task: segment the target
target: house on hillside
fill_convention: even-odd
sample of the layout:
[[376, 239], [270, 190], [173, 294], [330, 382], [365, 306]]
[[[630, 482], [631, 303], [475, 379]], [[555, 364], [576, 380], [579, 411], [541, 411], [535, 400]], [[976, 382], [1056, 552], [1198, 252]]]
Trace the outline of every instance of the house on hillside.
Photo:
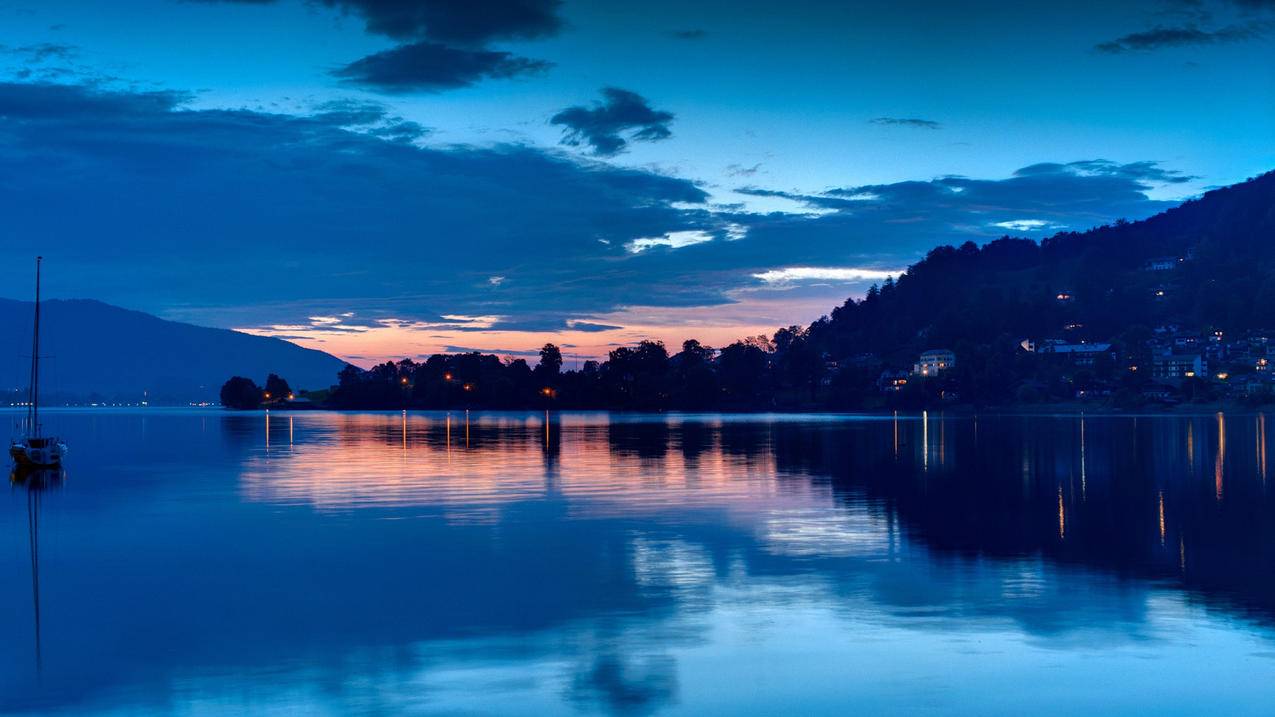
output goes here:
[[954, 367], [956, 363], [956, 357], [952, 351], [944, 349], [935, 349], [922, 352], [913, 368], [913, 376], [932, 377]]
[[826, 352], [822, 354], [823, 368], [823, 373], [820, 379], [820, 385], [826, 387], [831, 386], [835, 379], [841, 371], [841, 363], [837, 360], [833, 358], [832, 354]]
[[1043, 344], [1038, 349], [1038, 354], [1053, 354], [1069, 358], [1074, 364], [1082, 366], [1092, 366], [1098, 356], [1111, 352], [1111, 343], [1051, 343]]
[[1152, 378], [1159, 380], [1169, 380], [1193, 377], [1203, 377], [1207, 375], [1207, 362], [1200, 353], [1167, 353], [1153, 357], [1152, 372]]
[[1176, 349], [1185, 351], [1196, 349], [1201, 343], [1201, 337], [1197, 334], [1182, 333], [1174, 337], [1173, 344]]
[[896, 393], [902, 390], [907, 385], [909, 378], [909, 374], [905, 371], [892, 371], [888, 370], [882, 372], [879, 377], [877, 383], [879, 390], [883, 393]]

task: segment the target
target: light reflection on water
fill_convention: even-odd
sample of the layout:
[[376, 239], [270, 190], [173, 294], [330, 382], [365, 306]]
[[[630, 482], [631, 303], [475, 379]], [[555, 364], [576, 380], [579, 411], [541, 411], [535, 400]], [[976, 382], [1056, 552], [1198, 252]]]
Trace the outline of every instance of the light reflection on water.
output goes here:
[[[54, 413], [75, 452], [62, 485], [13, 484], [3, 515], [0, 710], [6, 713], [134, 714], [138, 713], [709, 714], [769, 713], [1108, 714], [1266, 714], [1275, 691], [1266, 677], [1275, 666], [1275, 506], [1267, 492], [1265, 416], [1233, 414], [1174, 417], [986, 416], [783, 416], [402, 413], [266, 414], [154, 411]], [[38, 546], [41, 666], [35, 654], [32, 546]]]

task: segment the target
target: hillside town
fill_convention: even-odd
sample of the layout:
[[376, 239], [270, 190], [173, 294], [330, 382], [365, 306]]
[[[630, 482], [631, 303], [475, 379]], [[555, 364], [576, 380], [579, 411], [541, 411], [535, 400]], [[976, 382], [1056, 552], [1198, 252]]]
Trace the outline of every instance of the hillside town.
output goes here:
[[[1015, 348], [1019, 361], [1034, 364], [1038, 373], [1054, 374], [1055, 382], [1027, 378], [1014, 387], [1017, 402], [1030, 403], [1048, 401], [1109, 402], [1119, 396], [1126, 403], [1135, 398], [1147, 404], [1171, 405], [1186, 402], [1234, 401], [1255, 404], [1270, 402], [1275, 395], [1275, 372], [1270, 371], [1275, 353], [1270, 331], [1251, 331], [1232, 336], [1221, 330], [1192, 331], [1174, 323], [1156, 327], [1140, 342], [1070, 340], [1064, 337], [1022, 338]], [[886, 396], [900, 394], [918, 383], [928, 386], [941, 399], [952, 402], [960, 401], [959, 383], [955, 378], [959, 357], [952, 349], [934, 349], [919, 353], [911, 369], [885, 369], [880, 372], [876, 387]], [[832, 385], [843, 362], [829, 360], [823, 385]], [[873, 356], [857, 356], [850, 363], [872, 362]]]

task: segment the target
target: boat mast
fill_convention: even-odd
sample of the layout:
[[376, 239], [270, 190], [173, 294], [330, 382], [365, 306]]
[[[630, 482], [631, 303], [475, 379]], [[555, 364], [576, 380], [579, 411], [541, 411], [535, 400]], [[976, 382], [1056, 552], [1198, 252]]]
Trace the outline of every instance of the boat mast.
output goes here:
[[38, 435], [38, 400], [40, 303], [40, 267], [43, 256], [36, 256], [36, 283], [34, 317], [32, 360], [29, 393], [28, 420], [28, 437]]

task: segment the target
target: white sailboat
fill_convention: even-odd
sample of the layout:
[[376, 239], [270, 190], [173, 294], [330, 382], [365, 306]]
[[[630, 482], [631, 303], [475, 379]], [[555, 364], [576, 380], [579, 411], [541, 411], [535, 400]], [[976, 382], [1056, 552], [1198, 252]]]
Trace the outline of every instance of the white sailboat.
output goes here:
[[36, 260], [36, 283], [31, 372], [29, 390], [28, 410], [24, 436], [13, 440], [10, 447], [10, 455], [19, 467], [53, 467], [60, 466], [68, 448], [60, 438], [44, 435], [39, 420], [39, 345], [40, 319], [40, 266], [43, 258], [38, 256]]

